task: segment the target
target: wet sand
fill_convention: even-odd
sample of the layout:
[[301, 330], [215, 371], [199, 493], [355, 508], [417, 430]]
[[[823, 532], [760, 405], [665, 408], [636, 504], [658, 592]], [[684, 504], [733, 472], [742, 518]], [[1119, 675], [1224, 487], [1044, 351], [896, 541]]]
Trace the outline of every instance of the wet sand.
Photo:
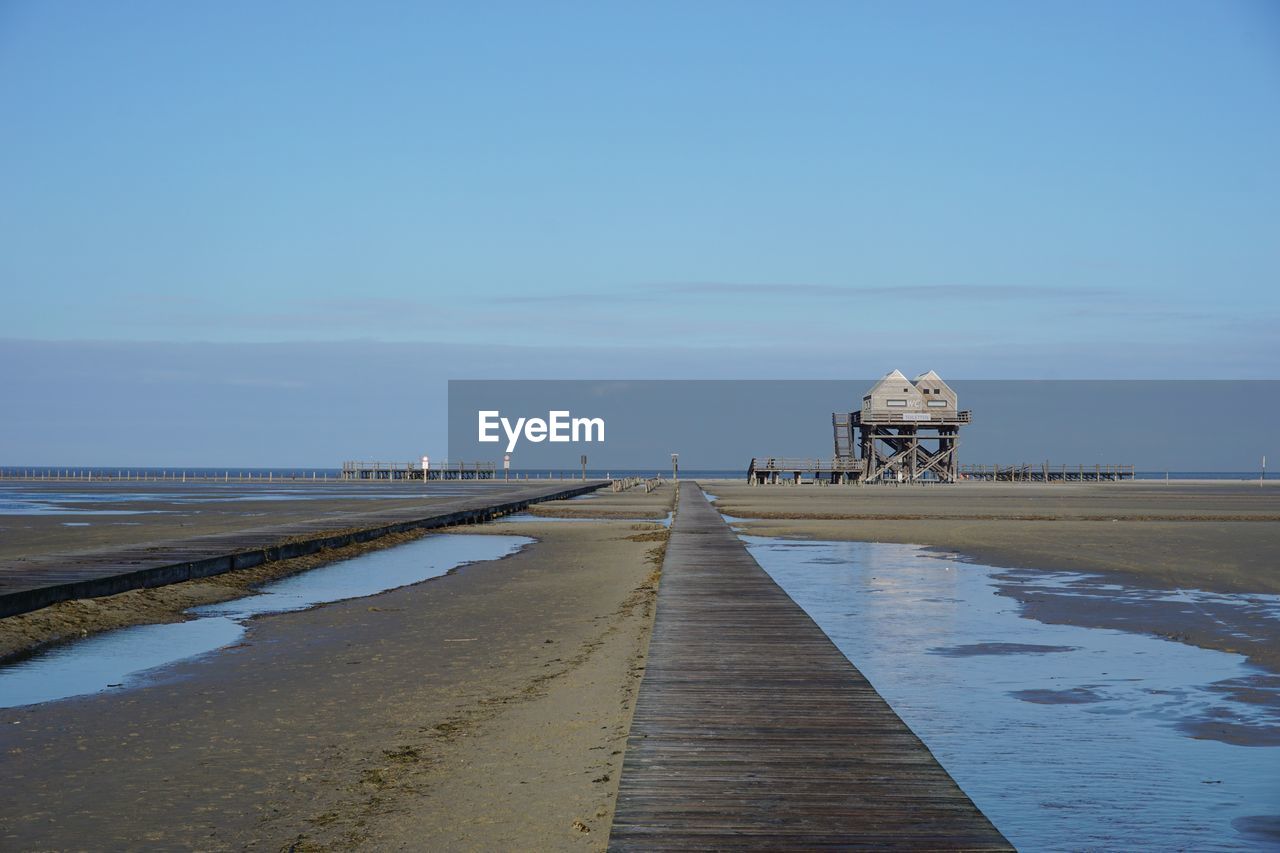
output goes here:
[[606, 488], [599, 490], [591, 496], [566, 500], [544, 502], [530, 506], [528, 512], [533, 515], [578, 518], [664, 519], [675, 507], [675, 489], [672, 484], [667, 483], [647, 494], [642, 487], [634, 487], [626, 491], [615, 493]]
[[[319, 519], [335, 519], [335, 528], [350, 526], [345, 520], [361, 514], [400, 509], [423, 509], [428, 515], [432, 507], [463, 495], [486, 496], [513, 495], [532, 486], [559, 485], [562, 481], [447, 481], [375, 483], [297, 480], [269, 484], [262, 482], [237, 484], [161, 482], [46, 482], [0, 481], [0, 494], [14, 494], [34, 500], [67, 495], [83, 499], [58, 500], [56, 506], [39, 514], [12, 514], [0, 509], [0, 560], [10, 561], [50, 554], [68, 555], [217, 534], [233, 533], [251, 528]], [[127, 514], [98, 514], [102, 510]], [[576, 485], [576, 481], [563, 481], [563, 485]]]
[[737, 481], [707, 481], [706, 488], [720, 498], [717, 506], [729, 515], [754, 519], [749, 528], [757, 535], [867, 540], [919, 544], [957, 550], [986, 565], [1122, 573], [1159, 585], [1192, 587], [1218, 592], [1280, 593], [1280, 486], [1259, 487], [1257, 483], [1209, 483], [1141, 481], [1116, 484], [959, 484], [950, 486], [882, 487], [749, 486]]
[[508, 559], [466, 566], [444, 577], [370, 597], [257, 619], [238, 646], [169, 668], [150, 686], [6, 711], [0, 721], [0, 763], [8, 785], [0, 807], [0, 847], [30, 850], [141, 846], [210, 849], [601, 849], [606, 841], [622, 752], [643, 659], [665, 531], [653, 525], [616, 521], [569, 523], [551, 521], [478, 525], [451, 532], [528, 534], [540, 540]]
[[1135, 599], [1102, 587], [1109, 581], [1140, 589], [1195, 589], [1228, 594], [1280, 594], [1280, 487], [1238, 482], [1135, 482], [1115, 484], [959, 484], [952, 486], [881, 487], [753, 486], [734, 481], [706, 481], [705, 488], [720, 498], [716, 506], [731, 516], [753, 519], [743, 529], [753, 535], [824, 540], [853, 540], [920, 544], [1026, 576], [1026, 570], [1101, 573], [1104, 583], [1072, 592], [1005, 587], [1004, 592], [1017, 598], [1028, 616], [1042, 621], [1149, 633], [1207, 648], [1238, 653], [1273, 673], [1280, 673], [1280, 622], [1244, 608]]
[[326, 550], [312, 555], [277, 561], [201, 579], [152, 588], [133, 590], [116, 595], [59, 602], [32, 612], [0, 619], [0, 664], [21, 657], [47, 645], [74, 640], [104, 631], [135, 625], [182, 621], [184, 610], [200, 605], [222, 602], [245, 595], [254, 588], [268, 582], [372, 551], [395, 546], [428, 535], [426, 530], [387, 535], [375, 541]]

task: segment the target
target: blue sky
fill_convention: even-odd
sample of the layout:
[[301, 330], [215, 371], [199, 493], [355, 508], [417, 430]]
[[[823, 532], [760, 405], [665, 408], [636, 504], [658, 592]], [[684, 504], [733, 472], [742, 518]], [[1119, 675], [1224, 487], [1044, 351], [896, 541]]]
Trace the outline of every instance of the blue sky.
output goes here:
[[[970, 377], [1275, 377], [1280, 349], [1280, 12], [1272, 2], [562, 3], [41, 3], [0, 3], [0, 111], [5, 129], [0, 171], [0, 338], [69, 363], [128, 344], [164, 363], [182, 345], [308, 344], [377, 364], [400, 343], [454, 356], [408, 365], [405, 382], [443, 388], [443, 379], [473, 376], [838, 377], [929, 369]], [[467, 359], [449, 346], [500, 347], [506, 358]], [[0, 369], [0, 391], [28, 366], [12, 359]], [[191, 381], [227, 384], [212, 366]]]

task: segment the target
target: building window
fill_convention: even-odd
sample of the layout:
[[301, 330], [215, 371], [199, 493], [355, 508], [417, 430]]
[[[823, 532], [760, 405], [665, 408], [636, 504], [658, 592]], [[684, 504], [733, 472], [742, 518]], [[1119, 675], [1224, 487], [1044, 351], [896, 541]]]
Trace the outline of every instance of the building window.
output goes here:
[[906, 407], [907, 403], [906, 399], [888, 399], [885, 404], [889, 407]]
[[943, 400], [929, 400], [927, 403], [928, 407], [933, 408], [941, 408], [947, 406], [947, 402]]

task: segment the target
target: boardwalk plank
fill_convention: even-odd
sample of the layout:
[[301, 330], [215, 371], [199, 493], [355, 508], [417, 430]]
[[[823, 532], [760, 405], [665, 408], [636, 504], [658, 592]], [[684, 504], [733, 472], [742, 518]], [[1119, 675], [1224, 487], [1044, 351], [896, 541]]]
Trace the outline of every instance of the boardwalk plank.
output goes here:
[[665, 559], [648, 659], [627, 744], [609, 847], [614, 851], [903, 849], [1008, 850], [1012, 847], [960, 789], [923, 744], [817, 626], [758, 565], [696, 486], [685, 482]]

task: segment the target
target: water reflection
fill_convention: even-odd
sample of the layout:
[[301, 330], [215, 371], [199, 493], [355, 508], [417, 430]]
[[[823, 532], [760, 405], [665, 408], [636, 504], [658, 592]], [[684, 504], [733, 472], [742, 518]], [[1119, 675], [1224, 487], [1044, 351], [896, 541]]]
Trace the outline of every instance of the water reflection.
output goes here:
[[[932, 750], [955, 779], [1016, 846], [1028, 849], [1238, 849], [1277, 844], [1280, 807], [1280, 753], [1275, 702], [1248, 701], [1274, 685], [1237, 655], [1207, 650], [1138, 633], [1043, 623], [1021, 616], [1018, 602], [997, 593], [1018, 581], [999, 569], [939, 559], [916, 546], [852, 542], [804, 542], [742, 536], [755, 558], [813, 618]], [[1217, 719], [1238, 736], [1215, 739], [1200, 723]], [[1257, 596], [1240, 596], [1240, 606], [1264, 606]]]

